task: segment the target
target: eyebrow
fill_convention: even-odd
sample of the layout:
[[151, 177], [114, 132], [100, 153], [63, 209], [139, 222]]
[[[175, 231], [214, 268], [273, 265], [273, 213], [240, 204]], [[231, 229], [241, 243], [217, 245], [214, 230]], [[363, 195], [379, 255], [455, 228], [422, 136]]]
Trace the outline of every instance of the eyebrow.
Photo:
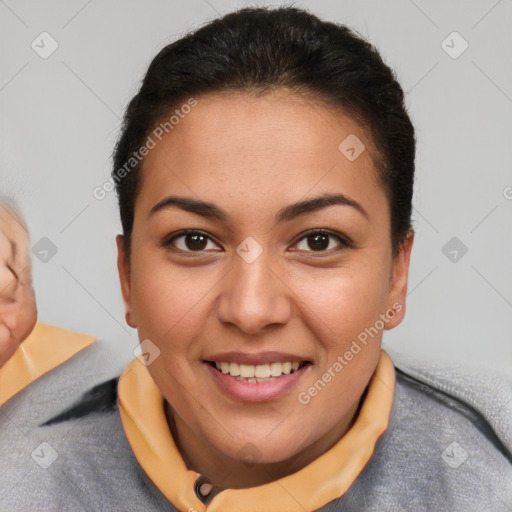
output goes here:
[[[300, 216], [318, 211], [327, 207], [335, 205], [342, 205], [352, 207], [369, 220], [369, 216], [367, 212], [361, 204], [345, 195], [341, 194], [325, 194], [320, 196], [294, 203], [278, 211], [275, 218], [277, 224], [290, 221]], [[149, 217], [162, 210], [173, 207], [177, 207], [185, 211], [207, 218], [212, 218], [224, 222], [229, 222], [230, 218], [229, 214], [218, 206], [213, 203], [200, 200], [193, 198], [177, 196], [167, 196], [155, 205], [149, 213]]]

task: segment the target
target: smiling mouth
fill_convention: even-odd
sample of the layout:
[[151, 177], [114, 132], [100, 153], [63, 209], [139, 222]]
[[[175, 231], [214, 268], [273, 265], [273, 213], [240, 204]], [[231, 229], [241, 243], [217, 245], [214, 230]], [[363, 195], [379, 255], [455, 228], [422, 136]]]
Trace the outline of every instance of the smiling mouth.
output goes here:
[[276, 380], [283, 376], [292, 374], [307, 365], [312, 364], [308, 361], [296, 362], [276, 362], [264, 364], [252, 365], [242, 364], [231, 362], [204, 361], [220, 372], [229, 375], [239, 381], [251, 383], [262, 382], [268, 382]]

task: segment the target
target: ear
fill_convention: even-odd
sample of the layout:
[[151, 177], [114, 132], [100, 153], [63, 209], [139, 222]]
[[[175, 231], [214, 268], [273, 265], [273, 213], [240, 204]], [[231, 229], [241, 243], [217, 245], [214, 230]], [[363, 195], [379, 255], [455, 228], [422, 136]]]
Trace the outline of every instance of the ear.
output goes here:
[[125, 253], [124, 244], [124, 238], [121, 234], [116, 236], [116, 241], [118, 252], [117, 264], [123, 300], [125, 307], [125, 316], [127, 324], [132, 328], [136, 328], [136, 320], [132, 310], [131, 289], [131, 276], [130, 267]]
[[405, 315], [408, 280], [408, 276], [410, 259], [414, 238], [414, 231], [410, 230], [402, 244], [399, 253], [395, 258], [393, 264], [393, 272], [391, 282], [390, 291], [388, 299], [388, 311], [393, 311], [395, 312], [387, 315], [390, 319], [386, 324], [385, 329], [392, 329], [401, 323]]

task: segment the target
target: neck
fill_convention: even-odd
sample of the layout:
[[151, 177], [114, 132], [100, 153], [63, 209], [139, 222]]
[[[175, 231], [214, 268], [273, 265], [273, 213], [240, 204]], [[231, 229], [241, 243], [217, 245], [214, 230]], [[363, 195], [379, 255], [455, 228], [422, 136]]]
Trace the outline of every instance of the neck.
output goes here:
[[205, 439], [197, 436], [167, 402], [165, 404], [166, 416], [174, 439], [188, 469], [205, 476], [210, 483], [222, 489], [230, 488], [235, 489], [259, 486], [284, 477], [296, 472], [308, 465], [335, 445], [354, 423], [365, 395], [363, 392], [362, 397], [357, 401], [346, 415], [329, 431], [316, 441], [286, 460], [272, 463], [249, 464], [227, 457], [221, 453]]

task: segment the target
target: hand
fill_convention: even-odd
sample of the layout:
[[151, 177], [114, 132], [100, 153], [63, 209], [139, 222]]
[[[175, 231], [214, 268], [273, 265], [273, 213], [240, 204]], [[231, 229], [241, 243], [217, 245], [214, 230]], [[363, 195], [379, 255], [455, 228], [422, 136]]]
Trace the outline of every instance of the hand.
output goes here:
[[9, 205], [0, 203], [0, 367], [12, 356], [19, 346], [28, 336], [32, 332], [37, 320], [37, 309], [34, 291], [32, 285], [32, 278], [29, 248], [29, 236], [24, 222], [20, 215]]

